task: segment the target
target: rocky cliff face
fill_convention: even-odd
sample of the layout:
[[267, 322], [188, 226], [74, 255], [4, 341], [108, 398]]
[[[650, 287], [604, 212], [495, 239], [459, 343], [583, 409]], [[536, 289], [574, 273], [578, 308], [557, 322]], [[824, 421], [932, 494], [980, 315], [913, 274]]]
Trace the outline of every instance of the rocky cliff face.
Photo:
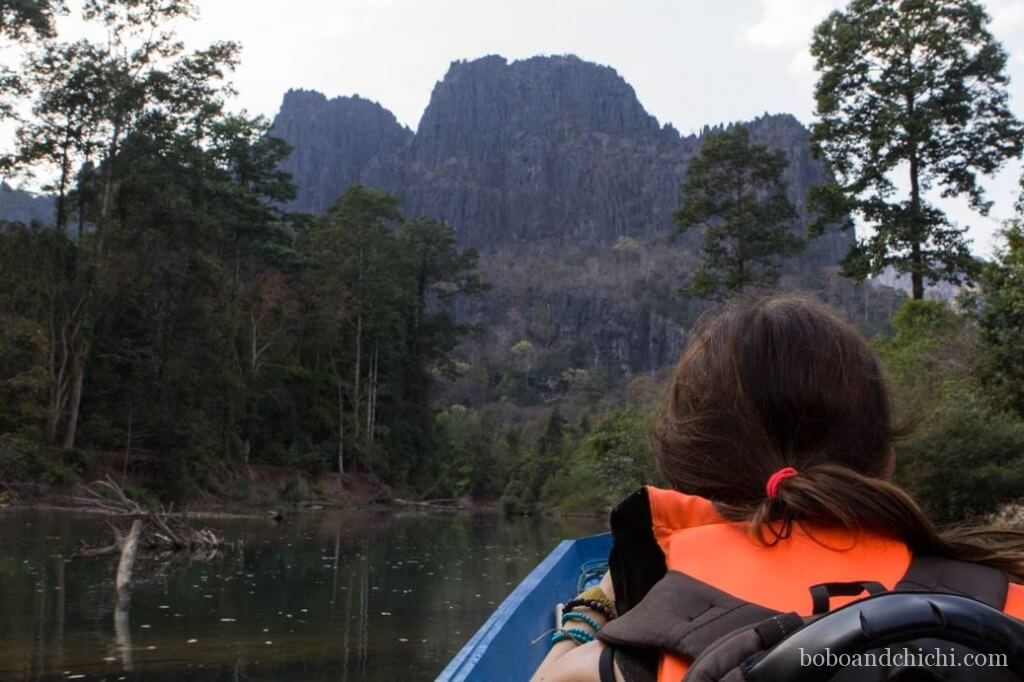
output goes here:
[[681, 138], [672, 128], [662, 126], [641, 107], [632, 88], [613, 70], [569, 57], [535, 58], [509, 64], [502, 57], [487, 57], [469, 62], [456, 62], [435, 88], [416, 135], [406, 147], [371, 163], [362, 176], [366, 184], [388, 188], [400, 195], [407, 212], [441, 218], [455, 228], [462, 243], [484, 249], [517, 242], [545, 240], [557, 243], [612, 242], [619, 236], [649, 234], [668, 230], [685, 160], [698, 146], [695, 138]]
[[290, 142], [294, 150], [283, 166], [297, 179], [297, 197], [286, 208], [293, 211], [318, 213], [326, 211], [337, 197], [350, 185], [356, 183], [368, 162], [401, 147], [411, 139], [413, 133], [398, 123], [393, 114], [376, 103], [356, 96], [328, 99], [320, 93], [302, 90], [291, 90], [286, 94], [273, 126], [274, 135]]
[[[460, 243], [481, 251], [482, 267], [494, 287], [486, 299], [460, 307], [460, 316], [481, 323], [492, 335], [487, 344], [498, 352], [522, 340], [553, 353], [570, 354], [576, 364], [597, 365], [616, 372], [650, 370], [673, 362], [699, 304], [681, 304], [673, 293], [695, 264], [698, 234], [675, 239], [672, 219], [688, 160], [700, 150], [699, 136], [683, 136], [645, 112], [631, 87], [612, 69], [569, 57], [539, 57], [510, 63], [498, 56], [454, 63], [435, 89], [415, 135], [403, 129], [380, 106], [355, 98], [326, 99], [315, 93], [288, 93], [274, 131], [296, 147], [287, 165], [300, 188], [296, 208], [322, 211], [352, 182], [389, 190], [401, 198], [404, 215], [441, 219], [455, 228]], [[765, 116], [749, 123], [753, 139], [786, 153], [791, 162], [786, 173], [790, 196], [802, 215], [792, 229], [806, 235], [808, 187], [826, 180], [827, 170], [811, 156], [808, 131], [792, 115]], [[847, 252], [852, 234], [833, 232], [814, 242], [785, 268], [788, 278], [801, 282], [812, 281]]]

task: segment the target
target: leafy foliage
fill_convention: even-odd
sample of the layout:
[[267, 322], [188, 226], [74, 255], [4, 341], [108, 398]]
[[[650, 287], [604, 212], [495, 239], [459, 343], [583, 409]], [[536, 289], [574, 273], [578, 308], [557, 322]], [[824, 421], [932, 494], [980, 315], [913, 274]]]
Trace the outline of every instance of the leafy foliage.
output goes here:
[[968, 317], [956, 314], [937, 301], [908, 300], [893, 318], [894, 335], [877, 343], [891, 381], [897, 414], [906, 424], [915, 426], [908, 437], [897, 444], [897, 482], [908, 488], [936, 522], [960, 521], [997, 511], [1002, 506], [1019, 500], [1024, 468], [1024, 421], [1011, 414], [978, 383], [976, 368], [979, 362], [978, 333]]
[[657, 484], [659, 479], [655, 471], [649, 439], [651, 414], [629, 407], [611, 413], [597, 422], [585, 436], [577, 449], [573, 463], [571, 481], [574, 489], [567, 492], [565, 502], [567, 506], [607, 508], [619, 502], [630, 493], [647, 484]]
[[1019, 501], [1024, 483], [1024, 421], [975, 401], [967, 400], [959, 401], [949, 400], [930, 415], [929, 425], [916, 436], [898, 449], [898, 482], [908, 488], [936, 522], [951, 523], [984, 516], [997, 511], [1005, 504]]

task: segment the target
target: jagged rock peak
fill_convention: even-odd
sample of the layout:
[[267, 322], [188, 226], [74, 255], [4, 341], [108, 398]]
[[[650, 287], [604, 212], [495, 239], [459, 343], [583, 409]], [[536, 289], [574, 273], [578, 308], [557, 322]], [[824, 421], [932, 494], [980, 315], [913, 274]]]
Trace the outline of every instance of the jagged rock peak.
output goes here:
[[299, 181], [297, 198], [286, 207], [296, 211], [321, 212], [350, 185], [356, 182], [371, 159], [402, 146], [412, 138], [412, 132], [398, 122], [393, 114], [378, 103], [355, 95], [329, 99], [320, 92], [292, 89], [285, 94], [281, 108], [273, 123], [273, 133], [292, 144], [293, 152], [282, 166]]
[[328, 98], [325, 94], [318, 91], [299, 88], [288, 90], [284, 95], [280, 111], [284, 112], [292, 109], [321, 108], [326, 105], [331, 112], [362, 112], [378, 116], [385, 120], [392, 121], [401, 128], [406, 128], [400, 125], [393, 113], [376, 101], [362, 97], [358, 94]]
[[634, 90], [613, 68], [592, 63], [571, 55], [534, 57], [511, 62], [500, 56], [492, 55], [473, 60], [453, 62], [444, 78], [436, 84], [418, 128], [416, 144], [424, 149], [433, 149], [436, 143], [449, 150], [482, 135], [557, 134], [564, 138], [581, 133], [601, 133], [618, 137], [640, 138], [679, 137], [673, 128], [661, 126], [641, 105]]
[[730, 129], [735, 126], [747, 126], [750, 130], [765, 132], [769, 131], [788, 136], [795, 136], [805, 139], [809, 136], [809, 129], [793, 115], [789, 113], [773, 113], [766, 112], [750, 120], [731, 121], [714, 124], [704, 125], [700, 131], [699, 138], [710, 134]]

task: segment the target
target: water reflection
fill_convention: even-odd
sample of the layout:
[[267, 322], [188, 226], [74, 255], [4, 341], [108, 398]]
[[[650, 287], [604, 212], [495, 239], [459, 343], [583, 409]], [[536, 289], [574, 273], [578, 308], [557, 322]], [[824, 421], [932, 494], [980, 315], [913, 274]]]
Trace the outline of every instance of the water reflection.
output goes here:
[[168, 681], [173, 680], [431, 680], [495, 606], [561, 538], [596, 532], [602, 524], [589, 520], [504, 520], [488, 516], [432, 516], [417, 514], [305, 514], [279, 525], [259, 519], [212, 522], [236, 547], [211, 561], [180, 559], [168, 564], [139, 557], [129, 611], [115, 622], [114, 576], [117, 558], [66, 559], [82, 541], [100, 544], [108, 540], [105, 517], [47, 512], [4, 511], [0, 519], [0, 680], [46, 682], [71, 679]]

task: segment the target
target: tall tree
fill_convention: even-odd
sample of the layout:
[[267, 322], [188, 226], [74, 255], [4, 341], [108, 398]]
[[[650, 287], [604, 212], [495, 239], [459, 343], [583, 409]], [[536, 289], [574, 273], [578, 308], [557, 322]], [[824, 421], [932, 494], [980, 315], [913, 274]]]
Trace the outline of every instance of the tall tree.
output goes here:
[[[813, 189], [810, 202], [820, 214], [811, 231], [818, 234], [826, 225], [838, 222], [852, 228], [850, 215], [859, 216], [874, 230], [870, 237], [858, 240], [844, 261], [844, 273], [861, 280], [890, 266], [911, 276], [914, 299], [923, 298], [925, 280], [959, 282], [976, 269], [962, 228], [951, 223], [944, 212], [926, 199], [927, 191], [937, 187], [943, 197], [966, 196], [974, 209], [984, 214], [990, 207], [977, 180], [979, 174], [993, 174], [1007, 159], [1019, 156], [1024, 146], [1024, 126], [1011, 114], [1007, 100], [1006, 53], [988, 30], [989, 18], [980, 4], [972, 0], [853, 0], [845, 10], [835, 11], [816, 28], [811, 49], [820, 75], [815, 92], [818, 121], [812, 127], [812, 145], [829, 162], [837, 182]], [[901, 175], [908, 189], [904, 194], [896, 182]]]
[[[453, 309], [455, 298], [478, 296], [487, 289], [477, 270], [477, 252], [472, 249], [462, 250], [457, 247], [454, 231], [445, 224], [430, 219], [418, 219], [404, 223], [396, 237], [402, 264], [405, 311], [404, 350], [401, 354], [398, 390], [391, 403], [403, 416], [400, 425], [405, 454], [403, 471], [415, 473], [427, 455], [435, 450], [435, 420], [431, 402], [431, 390], [434, 378], [439, 374], [453, 379], [456, 373], [454, 353], [462, 336], [474, 330], [471, 326], [457, 321]], [[380, 401], [376, 385], [372, 394], [375, 398], [371, 404], [374, 416]]]
[[85, 0], [82, 11], [83, 18], [104, 28], [106, 39], [101, 42], [80, 41], [72, 44], [43, 44], [31, 62], [36, 95], [33, 119], [24, 124], [19, 134], [19, 162], [56, 171], [58, 192], [57, 223], [63, 228], [67, 220], [66, 190], [72, 181], [72, 168], [83, 169], [74, 175], [79, 225], [91, 224], [94, 230], [88, 239], [78, 239], [63, 291], [73, 297], [53, 307], [50, 337], [64, 339], [64, 343], [50, 345], [54, 365], [70, 368], [55, 411], [65, 425], [61, 444], [68, 449], [75, 444], [87, 369], [91, 358], [93, 333], [99, 318], [108, 308], [101, 294], [116, 288], [100, 286], [111, 273], [104, 265], [105, 243], [115, 217], [116, 188], [128, 176], [120, 161], [125, 144], [147, 138], [174, 146], [204, 140], [209, 126], [222, 109], [224, 94], [231, 91], [222, 81], [237, 61], [237, 44], [216, 43], [204, 50], [187, 53], [169, 25], [174, 20], [196, 11], [192, 0]]
[[783, 175], [787, 162], [785, 155], [750, 141], [748, 128], [738, 125], [722, 131], [708, 134], [697, 157], [690, 161], [682, 190], [682, 206], [673, 216], [681, 232], [698, 227], [704, 227], [701, 262], [683, 292], [700, 297], [716, 297], [735, 293], [749, 287], [769, 287], [777, 283], [780, 273], [779, 259], [799, 253], [805, 242], [790, 231], [797, 212], [788, 199]]
[[373, 431], [366, 428], [373, 396], [368, 394], [368, 385], [372, 387], [380, 370], [379, 346], [381, 341], [394, 334], [400, 319], [401, 298], [397, 256], [391, 226], [401, 219], [396, 198], [384, 192], [353, 186], [342, 195], [326, 215], [312, 224], [302, 235], [300, 249], [310, 263], [319, 316], [325, 328], [323, 352], [336, 394], [336, 439], [338, 472], [345, 471], [346, 448], [351, 447], [363, 455], [363, 464], [368, 465], [366, 456], [373, 445]]
[[207, 137], [208, 154], [214, 162], [216, 171], [212, 176], [220, 200], [216, 212], [222, 219], [219, 258], [227, 265], [228, 284], [226, 288], [225, 313], [229, 319], [235, 400], [226, 403], [222, 427], [225, 455], [229, 452], [230, 435], [240, 428], [243, 460], [248, 465], [258, 420], [257, 414], [263, 380], [278, 350], [287, 345], [287, 328], [295, 302], [283, 264], [290, 259], [292, 247], [278, 204], [293, 198], [295, 190], [290, 175], [280, 170], [280, 165], [290, 152], [289, 144], [270, 136], [270, 123], [261, 117], [249, 119], [244, 115], [228, 115], [209, 123]]

